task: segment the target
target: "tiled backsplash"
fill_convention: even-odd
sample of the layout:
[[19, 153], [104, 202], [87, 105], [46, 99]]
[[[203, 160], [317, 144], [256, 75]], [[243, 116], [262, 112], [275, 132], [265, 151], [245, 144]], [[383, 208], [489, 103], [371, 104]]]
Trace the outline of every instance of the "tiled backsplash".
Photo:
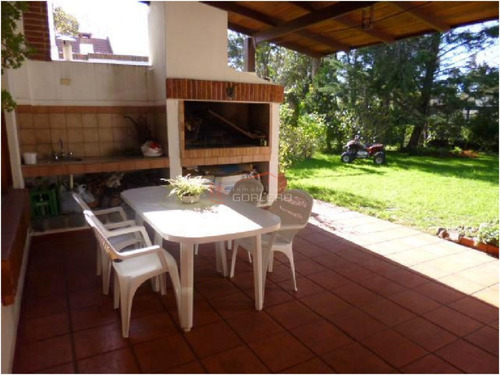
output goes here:
[[19, 139], [21, 152], [37, 152], [39, 158], [45, 158], [51, 156], [53, 152], [60, 152], [59, 140], [63, 141], [65, 153], [71, 152], [76, 156], [104, 156], [123, 155], [135, 151], [139, 153], [140, 141], [137, 136], [136, 127], [125, 115], [137, 120], [139, 116], [145, 116], [152, 132], [154, 137], [158, 139], [166, 153], [167, 147], [166, 110], [164, 106], [137, 107], [122, 107], [60, 106], [39, 106], [19, 105], [16, 111]]

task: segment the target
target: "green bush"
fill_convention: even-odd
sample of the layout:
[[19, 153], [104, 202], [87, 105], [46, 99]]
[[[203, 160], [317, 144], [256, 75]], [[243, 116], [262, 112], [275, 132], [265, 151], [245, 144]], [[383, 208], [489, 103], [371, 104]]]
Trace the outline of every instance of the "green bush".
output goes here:
[[285, 104], [280, 107], [280, 119], [281, 123], [280, 130], [280, 145], [279, 149], [280, 169], [283, 171], [295, 163], [313, 156], [315, 152], [324, 150], [325, 144], [325, 133], [326, 127], [322, 117], [314, 113], [304, 113], [294, 118], [294, 114], [292, 109]]

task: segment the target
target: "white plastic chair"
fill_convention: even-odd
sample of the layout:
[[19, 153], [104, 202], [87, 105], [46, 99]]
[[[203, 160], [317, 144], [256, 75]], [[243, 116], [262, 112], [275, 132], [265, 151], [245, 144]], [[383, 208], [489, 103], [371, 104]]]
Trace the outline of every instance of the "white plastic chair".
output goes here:
[[[150, 243], [145, 247], [124, 252], [120, 252], [110, 243], [105, 235], [97, 225], [91, 225], [94, 231], [99, 245], [110, 261], [114, 269], [115, 278], [114, 287], [114, 309], [120, 307], [122, 326], [122, 335], [125, 339], [129, 336], [129, 332], [132, 303], [135, 293], [139, 286], [145, 281], [156, 277], [160, 277], [160, 290], [163, 296], [166, 292], [166, 271], [170, 275], [175, 295], [177, 305], [179, 308], [180, 288], [180, 282], [177, 264], [173, 256], [164, 249], [157, 245], [153, 246]], [[83, 214], [93, 216], [90, 211], [85, 211]]]
[[[233, 201], [245, 202], [252, 205], [257, 206], [261, 200], [264, 189], [264, 187], [260, 181], [256, 179], [252, 178], [248, 178], [237, 181], [231, 190], [228, 194]], [[228, 249], [232, 249], [232, 241], [227, 241]]]
[[[151, 242], [144, 226], [136, 225], [135, 221], [131, 220], [126, 220], [126, 215], [122, 207], [116, 207], [107, 209], [92, 211], [78, 193], [73, 192], [72, 196], [86, 214], [84, 215], [87, 222], [91, 227], [95, 225], [119, 251], [131, 246], [145, 246]], [[111, 265], [107, 256], [103, 254], [99, 246], [97, 248], [97, 275], [103, 275], [103, 294], [107, 295], [109, 292], [109, 287], [111, 271]], [[116, 213], [124, 220], [117, 222], [102, 223], [98, 216], [113, 214]]]
[[[281, 218], [281, 224], [280, 228], [277, 232], [272, 245], [268, 265], [268, 271], [272, 273], [273, 267], [274, 252], [281, 252], [285, 254], [290, 262], [294, 286], [294, 290], [297, 291], [293, 251], [293, 240], [298, 231], [306, 226], [312, 210], [313, 200], [311, 196], [305, 192], [300, 190], [288, 190], [283, 192], [279, 198], [274, 201], [269, 210], [269, 212], [273, 213]], [[230, 277], [234, 277], [235, 263], [239, 245], [244, 248], [251, 254], [254, 252], [254, 241], [251, 239], [244, 239], [235, 241], [231, 262]], [[272, 240], [270, 235], [262, 235], [262, 245], [269, 245], [268, 242]]]
[[248, 203], [257, 206], [261, 199], [264, 187], [260, 181], [256, 179], [252, 178], [248, 178], [237, 181], [231, 190], [228, 195], [235, 201], [239, 201]]
[[[72, 192], [72, 196], [74, 200], [75, 200], [82, 210], [82, 212], [86, 210], [92, 211], [95, 215], [99, 217], [103, 217], [104, 219], [100, 219], [101, 221], [106, 223], [106, 225], [116, 225], [123, 222], [135, 222], [131, 220], [128, 220], [127, 216], [123, 208], [119, 206], [115, 207], [97, 210], [92, 210], [78, 193]], [[113, 217], [119, 216], [120, 220], [116, 221], [117, 220], [110, 220], [111, 215], [115, 216]]]

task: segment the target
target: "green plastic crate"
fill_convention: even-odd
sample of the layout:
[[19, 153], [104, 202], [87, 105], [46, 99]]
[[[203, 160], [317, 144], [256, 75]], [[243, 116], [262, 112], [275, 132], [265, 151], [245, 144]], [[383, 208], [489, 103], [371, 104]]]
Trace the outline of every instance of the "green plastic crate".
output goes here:
[[54, 216], [59, 214], [59, 208], [56, 189], [52, 188], [50, 189], [36, 189], [31, 191], [30, 194], [31, 212], [33, 217], [39, 217]]

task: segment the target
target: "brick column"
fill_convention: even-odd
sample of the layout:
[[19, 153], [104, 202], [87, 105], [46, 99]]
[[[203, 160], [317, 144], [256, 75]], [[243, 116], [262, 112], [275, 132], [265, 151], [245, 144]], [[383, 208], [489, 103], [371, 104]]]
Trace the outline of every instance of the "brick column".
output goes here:
[[51, 61], [50, 35], [48, 17], [48, 9], [47, 2], [43, 1], [40, 2], [36, 1], [27, 1], [28, 9], [24, 12], [23, 17], [24, 34], [28, 45], [36, 49], [36, 50], [30, 57], [31, 60]]

